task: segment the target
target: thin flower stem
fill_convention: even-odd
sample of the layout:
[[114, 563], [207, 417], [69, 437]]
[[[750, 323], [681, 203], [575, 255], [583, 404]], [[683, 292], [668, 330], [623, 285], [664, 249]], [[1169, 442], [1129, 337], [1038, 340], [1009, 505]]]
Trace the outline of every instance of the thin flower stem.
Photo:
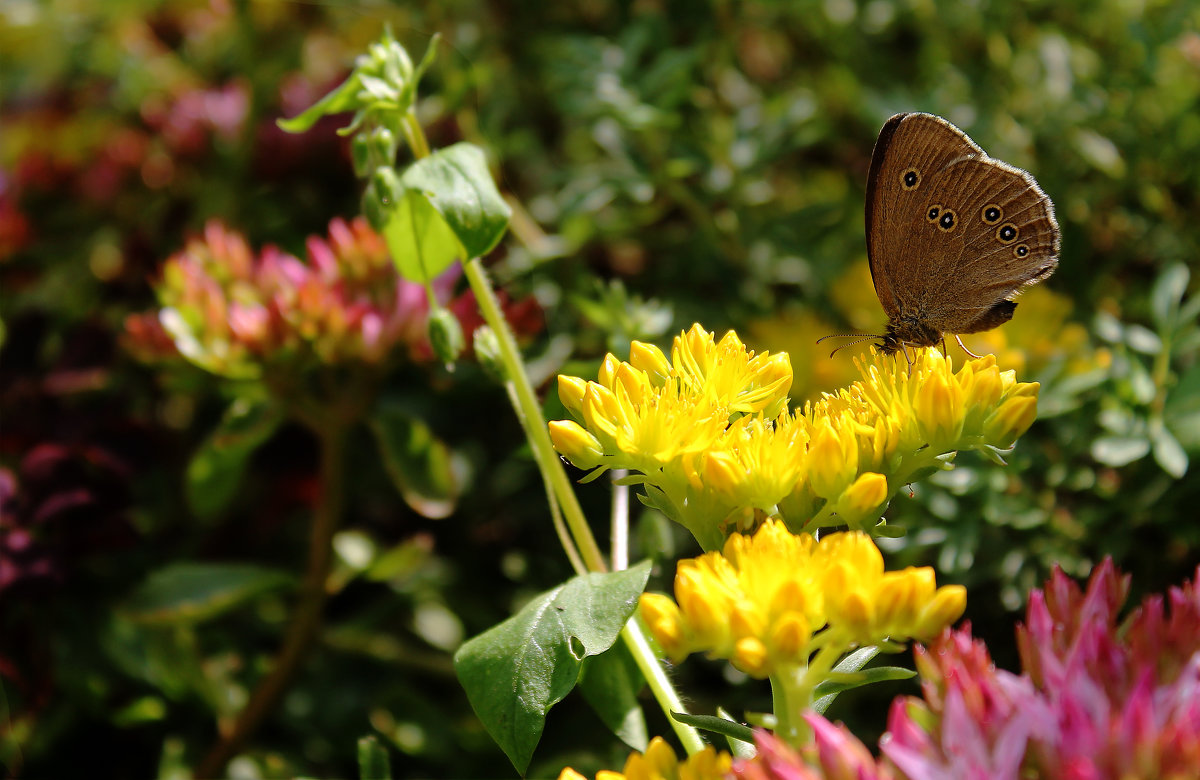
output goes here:
[[[578, 574], [586, 574], [588, 570], [564, 521], [560, 505], [546, 472], [540, 470], [546, 492], [554, 529], [573, 569]], [[510, 402], [515, 410], [519, 410], [520, 406], [514, 382], [506, 382], [505, 386]], [[517, 417], [526, 435], [527, 440], [531, 438], [527, 424], [528, 420], [518, 412]]]
[[[514, 338], [479, 258], [464, 263], [465, 275], [478, 303], [482, 317], [496, 335], [506, 376], [506, 387], [545, 482], [552, 513], [559, 528], [564, 518], [574, 545], [559, 531], [566, 552], [577, 572], [581, 569], [580, 559], [588, 572], [603, 572], [608, 570], [603, 556], [587, 523], [576, 495], [555, 451]], [[669, 717], [670, 711], [686, 711], [636, 620], [632, 619], [626, 623], [621, 635], [688, 754], [702, 751], [705, 745], [696, 730]], [[404, 132], [415, 158], [420, 159], [430, 154], [428, 143], [414, 113], [410, 112], [404, 117]]]
[[499, 344], [500, 357], [505, 369], [506, 383], [511, 386], [510, 393], [516, 400], [516, 412], [520, 416], [535, 459], [550, 488], [557, 499], [571, 534], [589, 571], [602, 572], [609, 570], [603, 556], [587, 523], [580, 505], [560, 460], [554, 449], [536, 397], [530, 384], [514, 338], [502, 312], [480, 260], [476, 257], [464, 265], [465, 274], [479, 306], [482, 317], [495, 334]]
[[414, 111], [410, 109], [405, 113], [402, 123], [402, 129], [415, 159], [421, 159], [429, 156], [431, 152], [426, 137]]
[[702, 751], [705, 747], [705, 743], [696, 729], [678, 721], [669, 715], [673, 711], [686, 714], [687, 710], [650, 645], [636, 615], [626, 623], [621, 635], [649, 686], [660, 707], [667, 716], [672, 727], [688, 755], [693, 755]]
[[614, 469], [610, 475], [613, 483], [613, 494], [611, 518], [611, 552], [610, 557], [613, 569], [618, 571], [628, 568], [629, 542], [629, 487], [619, 481], [628, 475], [628, 469]]
[[791, 745], [799, 747], [806, 738], [808, 730], [802, 716], [804, 711], [811, 705], [812, 685], [806, 685], [807, 669], [791, 667], [780, 670], [770, 676], [772, 695], [772, 707], [776, 720], [776, 734]]
[[[465, 264], [465, 275], [478, 303], [483, 319], [493, 330], [497, 338], [509, 393], [527, 436], [536, 462], [546, 482], [549, 501], [557, 502], [588, 571], [603, 572], [609, 570], [584, 516], [576, 495], [550, 439], [548, 430], [513, 337], [480, 260], [476, 258]], [[621, 635], [658, 702], [689, 755], [704, 750], [704, 743], [696, 730], [669, 717], [670, 711], [687, 712], [635, 618], [626, 623]]]
[[221, 736], [202, 760], [194, 774], [195, 779], [223, 777], [225, 767], [279, 701], [299, 669], [319, 631], [323, 608], [327, 597], [326, 584], [331, 564], [332, 540], [343, 511], [344, 492], [345, 426], [337, 417], [317, 432], [320, 443], [320, 493], [310, 534], [308, 564], [299, 595], [279, 653], [269, 673], [260, 681], [229, 731]]

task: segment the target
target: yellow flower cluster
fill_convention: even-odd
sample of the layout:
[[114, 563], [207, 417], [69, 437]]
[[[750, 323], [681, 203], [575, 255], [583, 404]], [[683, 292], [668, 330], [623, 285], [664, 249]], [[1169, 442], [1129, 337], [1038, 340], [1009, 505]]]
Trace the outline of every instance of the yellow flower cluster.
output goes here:
[[695, 651], [730, 660], [737, 668], [758, 679], [807, 666], [814, 651], [834, 659], [853, 647], [875, 644], [882, 641], [929, 640], [964, 612], [966, 591], [961, 585], [936, 587], [932, 569], [924, 567], [885, 572], [882, 556], [869, 535], [861, 532], [833, 533], [818, 541], [810, 534], [793, 534], [781, 523], [770, 519], [752, 536], [730, 535], [721, 553], [713, 552], [679, 562], [674, 585], [675, 600], [661, 594], [643, 594], [640, 604], [641, 617], [668, 656], [676, 663]]
[[[659, 737], [654, 737], [644, 754], [634, 752], [628, 758], [622, 772], [603, 770], [596, 774], [596, 780], [721, 780], [730, 774], [733, 758], [727, 753], [718, 753], [710, 746], [680, 762], [669, 744]], [[558, 780], [586, 780], [585, 776], [570, 768], [565, 768], [560, 774]]]
[[936, 469], [949, 467], [951, 452], [976, 448], [988, 454], [1011, 446], [1036, 418], [1037, 383], [1017, 383], [1012, 372], [1000, 372], [991, 356], [969, 362], [955, 373], [951, 360], [932, 350], [919, 350], [912, 365], [878, 354], [857, 363], [862, 379], [795, 412], [786, 408], [792, 373], [786, 353], [754, 355], [731, 330], [720, 341], [697, 324], [674, 340], [670, 358], [654, 346], [634, 341], [628, 363], [607, 355], [596, 382], [560, 375], [559, 396], [575, 420], [550, 422], [550, 432], [557, 450], [581, 469], [625, 468], [644, 486], [646, 502], [686, 526], [706, 550], [719, 549], [726, 535], [748, 520], [782, 516], [793, 528], [809, 530], [834, 525], [870, 530], [898, 488]]

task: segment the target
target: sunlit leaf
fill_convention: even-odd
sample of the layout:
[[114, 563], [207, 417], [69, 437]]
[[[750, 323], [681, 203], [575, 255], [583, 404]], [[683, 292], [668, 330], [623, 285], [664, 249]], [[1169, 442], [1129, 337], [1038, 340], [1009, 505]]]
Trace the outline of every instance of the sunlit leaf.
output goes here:
[[560, 586], [536, 597], [514, 616], [463, 644], [454, 657], [455, 669], [476, 714], [519, 772], [525, 772], [544, 727], [546, 713], [576, 685], [583, 658], [600, 654], [612, 646], [632, 612], [649, 576], [650, 565], [647, 561], [627, 570], [605, 574], [579, 575]]

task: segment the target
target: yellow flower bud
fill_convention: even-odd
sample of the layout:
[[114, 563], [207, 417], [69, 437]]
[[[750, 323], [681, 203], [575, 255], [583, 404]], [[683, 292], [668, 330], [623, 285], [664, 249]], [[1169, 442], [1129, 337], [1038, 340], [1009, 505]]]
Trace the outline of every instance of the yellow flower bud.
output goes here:
[[1027, 431], [1036, 418], [1037, 396], [1022, 395], [1009, 398], [987, 418], [984, 424], [984, 435], [987, 442], [994, 446], [1002, 448], [1011, 446], [1021, 435]]
[[632, 753], [627, 760], [623, 770], [625, 780], [665, 780], [678, 777], [679, 762], [671, 746], [659, 737], [655, 737], [650, 743], [645, 754]]
[[874, 604], [867, 594], [858, 589], [854, 589], [843, 595], [839, 604], [839, 614], [830, 616], [830, 623], [846, 631], [854, 638], [861, 641], [871, 641], [876, 617], [876, 610]]
[[913, 401], [913, 406], [919, 426], [926, 442], [936, 451], [942, 451], [954, 444], [961, 436], [963, 420], [963, 399], [961, 390], [954, 380], [941, 371], [934, 371], [918, 388]]
[[734, 638], [739, 639], [748, 637], [761, 636], [766, 626], [766, 620], [764, 615], [757, 609], [757, 605], [748, 598], [737, 603], [729, 617], [729, 628]]
[[671, 365], [662, 351], [654, 345], [635, 340], [631, 343], [629, 363], [635, 368], [645, 371], [654, 386], [662, 386], [667, 380], [671, 373]]
[[615, 450], [621, 412], [618, 400], [614, 393], [606, 387], [594, 382], [589, 382], [583, 398], [582, 407], [582, 416], [587, 427], [601, 442], [605, 449]]
[[598, 439], [574, 421], [551, 421], [549, 425], [549, 432], [555, 449], [577, 467], [586, 470], [594, 468], [601, 464], [605, 453]]
[[746, 471], [733, 453], [726, 450], [717, 450], [703, 453], [703, 484], [716, 491], [726, 496], [733, 496], [747, 476]]
[[916, 582], [904, 572], [888, 572], [881, 579], [875, 591], [874, 602], [878, 623], [875, 629], [884, 634], [898, 636], [902, 635], [906, 636], [910, 633], [912, 624], [926, 601], [918, 600]]
[[614, 376], [621, 363], [612, 353], [607, 353], [599, 370], [597, 379], [598, 383], [606, 387], [612, 388]]
[[976, 371], [969, 394], [965, 400], [968, 408], [977, 407], [990, 408], [999, 402], [1004, 389], [999, 370], [994, 364], [986, 368]]
[[559, 374], [558, 379], [558, 386], [559, 398], [568, 411], [574, 416], [582, 417], [582, 402], [588, 383], [581, 378]]
[[938, 589], [933, 599], [922, 611], [919, 619], [912, 631], [912, 636], [917, 639], [928, 640], [936, 636], [945, 628], [962, 616], [966, 605], [966, 588], [960, 585], [947, 585]]
[[811, 628], [807, 620], [799, 613], [791, 612], [776, 620], [771, 630], [770, 643], [779, 661], [800, 662], [811, 637]]
[[723, 592], [710, 573], [706, 576], [699, 567], [686, 565], [695, 563], [695, 559], [679, 563], [675, 583], [676, 598], [682, 613], [695, 634], [709, 644], [723, 644], [728, 634], [728, 622], [731, 605], [729, 594]]
[[887, 479], [881, 474], [868, 472], [859, 476], [844, 492], [838, 504], [839, 511], [848, 516], [847, 521], [854, 525], [853, 520], [864, 520], [879, 510], [888, 497]]
[[794, 579], [788, 579], [783, 582], [771, 598], [769, 608], [771, 616], [779, 616], [795, 612], [804, 615], [808, 615], [811, 601], [798, 581]]
[[828, 420], [816, 430], [808, 450], [809, 476], [813, 491], [820, 497], [829, 500], [837, 498], [855, 477], [858, 466], [858, 448], [853, 433], [848, 426], [838, 426]]
[[767, 649], [761, 640], [751, 637], [746, 637], [737, 641], [731, 659], [732, 663], [739, 669], [752, 677], [759, 679], [769, 676], [770, 672]]
[[689, 651], [685, 646], [686, 638], [679, 609], [675, 602], [666, 595], [654, 593], [643, 593], [639, 600], [639, 612], [648, 629], [671, 659], [677, 662], [687, 655]]
[[623, 391], [629, 402], [635, 405], [640, 405], [652, 391], [645, 373], [627, 363], [622, 363], [616, 368], [612, 388], [619, 393]]

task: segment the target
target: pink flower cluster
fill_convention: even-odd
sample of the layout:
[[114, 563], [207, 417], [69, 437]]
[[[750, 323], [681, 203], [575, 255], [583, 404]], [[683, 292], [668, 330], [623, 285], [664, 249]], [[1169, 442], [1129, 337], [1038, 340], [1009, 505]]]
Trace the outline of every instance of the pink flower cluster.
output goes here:
[[[401, 279], [395, 270], [382, 238], [360, 218], [348, 222], [335, 218], [326, 238], [310, 237], [307, 242], [307, 263], [270, 245], [255, 255], [244, 238], [215, 221], [164, 264], [157, 290], [162, 307], [159, 311], [130, 317], [125, 325], [130, 349], [148, 360], [174, 350], [212, 373], [250, 378], [273, 366], [300, 370], [311, 364], [378, 363], [398, 352], [414, 360], [432, 359], [427, 333], [429, 304], [424, 286]], [[537, 328], [537, 304], [529, 300], [506, 309], [518, 333]], [[480, 322], [469, 293], [449, 303], [468, 336]], [[439, 303], [448, 303], [457, 274], [455, 269], [432, 283]]]
[[1129, 578], [1119, 576], [1110, 560], [1095, 568], [1085, 592], [1058, 569], [1042, 590], [1032, 593], [1025, 625], [1017, 628], [1024, 675], [996, 669], [984, 645], [966, 629], [945, 633], [929, 649], [918, 648], [916, 658], [923, 685], [923, 699], [907, 697], [893, 701], [878, 763], [850, 734], [815, 715], [809, 718], [815, 733], [815, 753], [805, 760], [767, 735], [761, 736], [758, 757], [735, 767], [735, 776], [757, 780], [827, 778], [942, 780], [1000, 780], [1030, 777], [1075, 780], [1134, 777], [1196, 778], [1200, 772], [1200, 576], [1163, 596], [1150, 597], [1123, 622], [1117, 616], [1129, 592]]

